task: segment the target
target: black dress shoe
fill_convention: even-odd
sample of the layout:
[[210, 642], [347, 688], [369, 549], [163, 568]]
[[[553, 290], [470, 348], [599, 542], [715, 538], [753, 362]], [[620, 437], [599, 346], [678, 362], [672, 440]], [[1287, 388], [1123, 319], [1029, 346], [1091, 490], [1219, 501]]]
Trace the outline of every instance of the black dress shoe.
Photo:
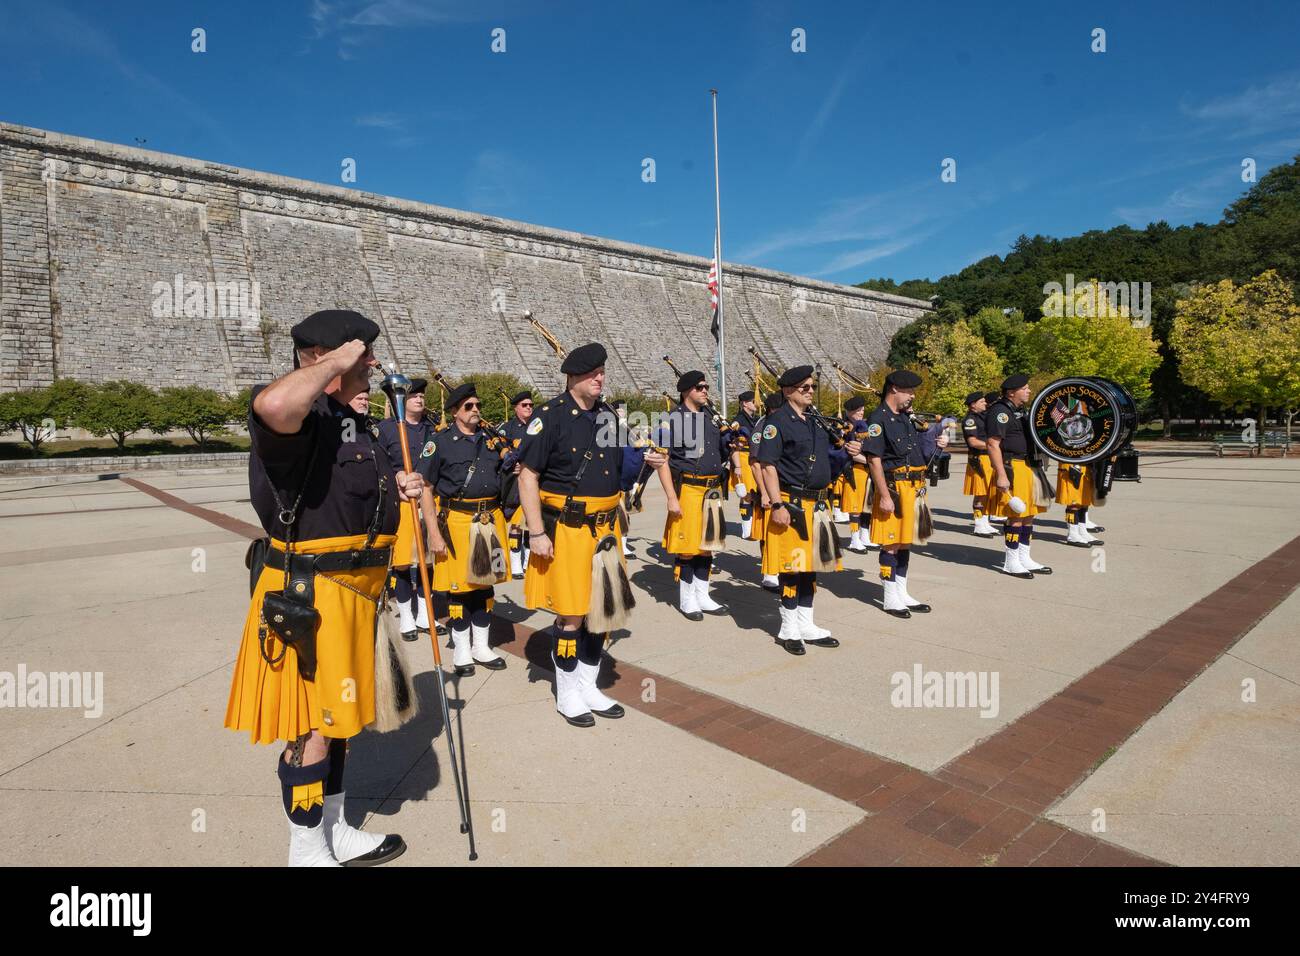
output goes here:
[[850, 546], [846, 549], [856, 554], [868, 554], [868, 549], [864, 547], [856, 547]]
[[770, 592], [777, 593], [781, 591], [781, 587], [779, 584], [773, 585], [763, 583], [761, 586], [764, 590], [766, 590]]
[[596, 721], [590, 712], [574, 717], [569, 717], [562, 714], [564, 718], [570, 725], [583, 728], [589, 728], [595, 725]]
[[614, 719], [622, 718], [625, 714], [624, 708], [620, 704], [616, 704], [605, 710], [598, 710], [592, 711], [592, 713], [603, 718]]
[[400, 835], [387, 835], [382, 843], [372, 851], [342, 863], [346, 867], [362, 867], [377, 866], [395, 859], [400, 856], [406, 851], [407, 847]]
[[1027, 580], [1031, 580], [1034, 578], [1034, 574], [1028, 571], [1022, 572], [1012, 572], [1003, 570], [1000, 572], [1005, 575]]
[[801, 656], [805, 654], [806, 650], [803, 645], [802, 641], [793, 639], [785, 640], [777, 638], [776, 643], [784, 648], [789, 653], [796, 656]]
[[503, 659], [498, 657], [490, 660], [475, 660], [475, 664], [486, 668], [493, 671], [498, 671], [506, 669], [508, 663]]
[[699, 610], [691, 612], [682, 611], [683, 616], [688, 620], [695, 622], [702, 621], [704, 617], [703, 613]]
[[1032, 574], [1047, 575], [1052, 574], [1052, 568], [1049, 566], [1043, 566], [1041, 567], [1032, 569]]
[[1002, 532], [992, 531], [974, 531], [973, 534], [978, 537], [987, 538], [998, 537], [1002, 536]]
[[729, 612], [729, 606], [725, 604], [720, 604], [718, 608], [711, 610], [700, 612], [704, 614], [719, 616], [727, 615]]
[[886, 614], [902, 619], [909, 619], [911, 616], [911, 611], [907, 609], [884, 609]]
[[472, 664], [468, 665], [455, 666], [454, 671], [455, 675], [459, 677], [464, 677], [473, 676], [475, 672], [475, 666]]
[[405, 631], [401, 633], [403, 640], [410, 642], [414, 642], [419, 640], [419, 634], [418, 630], [412, 630], [410, 631]]
[[828, 636], [829, 637], [814, 639], [805, 639], [802, 643], [825, 648], [834, 648], [840, 646], [840, 642], [836, 639]]
[[1099, 545], [1103, 543], [1099, 540], [1094, 542], [1072, 541], [1066, 540], [1065, 544], [1079, 548], [1090, 548], [1095, 544]]
[[1095, 526], [1089, 527], [1085, 526], [1085, 530], [1090, 533], [1095, 532], [1104, 532], [1106, 527], [1102, 526]]
[[914, 613], [929, 613], [931, 610], [931, 606], [923, 603], [916, 604], [908, 604], [908, 610]]

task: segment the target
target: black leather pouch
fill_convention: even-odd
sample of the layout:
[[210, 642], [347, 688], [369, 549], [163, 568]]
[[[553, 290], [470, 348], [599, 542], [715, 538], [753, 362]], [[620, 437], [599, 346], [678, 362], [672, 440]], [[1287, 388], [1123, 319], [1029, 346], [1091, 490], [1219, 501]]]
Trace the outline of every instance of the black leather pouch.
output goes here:
[[263, 537], [251, 541], [245, 556], [245, 563], [250, 572], [250, 597], [255, 592], [258, 581], [265, 566], [267, 556], [270, 546], [270, 538]]
[[286, 645], [295, 648], [299, 672], [304, 680], [314, 681], [317, 663], [316, 650], [316, 631], [320, 621], [320, 614], [313, 606], [286, 595], [284, 591], [271, 591], [264, 594], [262, 608], [262, 617], [267, 627]]

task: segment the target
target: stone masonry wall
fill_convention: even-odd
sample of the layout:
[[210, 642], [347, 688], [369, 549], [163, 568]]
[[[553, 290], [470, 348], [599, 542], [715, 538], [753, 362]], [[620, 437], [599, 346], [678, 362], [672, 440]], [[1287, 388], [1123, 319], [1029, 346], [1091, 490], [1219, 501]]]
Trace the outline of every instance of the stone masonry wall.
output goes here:
[[[62, 376], [91, 381], [127, 378], [157, 386], [192, 383], [228, 391], [271, 379], [291, 367], [289, 327], [317, 308], [354, 307], [382, 324], [376, 354], [411, 375], [435, 368], [452, 377], [475, 371], [509, 371], [546, 393], [561, 383], [555, 356], [521, 313], [530, 309], [568, 348], [595, 339], [610, 348], [608, 387], [655, 394], [674, 385], [663, 354], [682, 366], [713, 370], [706, 259], [232, 167], [0, 123], [0, 391], [37, 386]], [[860, 373], [883, 362], [894, 331], [925, 313], [928, 303], [728, 263], [724, 269], [729, 393], [747, 388], [752, 344], [776, 367], [819, 362], [830, 381], [832, 360]], [[218, 291], [191, 301], [174, 294], [176, 276]]]

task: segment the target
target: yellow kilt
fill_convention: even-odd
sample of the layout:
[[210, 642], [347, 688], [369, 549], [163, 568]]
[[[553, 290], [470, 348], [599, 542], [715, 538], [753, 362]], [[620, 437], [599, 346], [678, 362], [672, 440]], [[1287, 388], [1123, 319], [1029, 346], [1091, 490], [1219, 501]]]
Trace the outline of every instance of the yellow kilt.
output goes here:
[[870, 477], [870, 473], [867, 465], [855, 462], [851, 465], [854, 478], [854, 485], [850, 486], [846, 478], [841, 478], [843, 485], [841, 507], [842, 511], [851, 515], [857, 515], [864, 511], [866, 506], [866, 497]]
[[[316, 575], [314, 605], [321, 617], [317, 633], [317, 669], [314, 681], [306, 681], [299, 675], [296, 650], [285, 647], [271, 634], [266, 652], [274, 659], [284, 650], [284, 657], [273, 666], [264, 659], [259, 643], [259, 624], [263, 594], [283, 587], [284, 572], [267, 566], [261, 574], [251, 600], [233, 676], [224, 726], [233, 730], [248, 731], [253, 742], [291, 741], [316, 729], [325, 737], [350, 738], [374, 720], [374, 667], [377, 602], [383, 590], [388, 569], [381, 566]], [[295, 542], [296, 552], [319, 554], [361, 549], [367, 540], [365, 534]], [[391, 547], [395, 536], [382, 534], [375, 539], [373, 548]], [[284, 542], [273, 540], [273, 547], [284, 550]]]
[[730, 471], [728, 480], [730, 489], [734, 490], [738, 484], [744, 483], [748, 491], [753, 488], [750, 465], [750, 459], [748, 450], [742, 450], [737, 452], [739, 467]]
[[1058, 463], [1056, 491], [1055, 502], [1068, 507], [1075, 506], [1088, 507], [1094, 504], [1093, 474], [1089, 466], [1079, 466], [1082, 471], [1078, 487], [1069, 480], [1069, 466], [1064, 463]]
[[[987, 454], [978, 454], [972, 450], [968, 453], [963, 485], [963, 495], [967, 496], [980, 497], [987, 495], [992, 484], [993, 471], [991, 462]], [[973, 464], [977, 460], [980, 466], [980, 470], [976, 470]]]
[[920, 477], [906, 477], [900, 472], [895, 483], [898, 493], [894, 501], [894, 510], [887, 514], [879, 508], [880, 494], [876, 495], [872, 503], [870, 538], [873, 543], [883, 546], [899, 545], [904, 547], [914, 542], [916, 501], [925, 484], [924, 468], [914, 468], [911, 472], [920, 472]]
[[[572, 528], [557, 522], [555, 530], [554, 553], [551, 559], [540, 558], [535, 550], [531, 554], [524, 582], [524, 602], [528, 608], [544, 608], [558, 615], [581, 616], [586, 614], [590, 607], [592, 563], [599, 537], [611, 532], [619, 540], [618, 553], [622, 562], [622, 536], [614, 512], [609, 523], [597, 527], [595, 536], [587, 526]], [[588, 514], [613, 508], [621, 501], [621, 494], [598, 497], [575, 497], [576, 501], [586, 502]], [[542, 490], [540, 494], [542, 503], [558, 508], [564, 507], [565, 495]]]
[[[986, 511], [989, 516], [1017, 519], [1029, 518], [1046, 510], [1035, 505], [1033, 489], [1034, 475], [1028, 464], [1020, 459], [1013, 459], [1010, 463], [1012, 467], [1009, 476], [1011, 487], [1005, 495], [996, 488], [995, 481], [991, 481]], [[1022, 514], [1018, 515], [1009, 507], [1010, 497], [1018, 497], [1024, 502], [1026, 509]]]
[[703, 505], [706, 488], [702, 486], [683, 483], [678, 497], [682, 513], [680, 517], [667, 515], [661, 544], [668, 553], [681, 556], [693, 556], [701, 554], [699, 547], [703, 530]]
[[418, 565], [418, 553], [416, 549], [414, 530], [415, 526], [411, 516], [411, 509], [408, 503], [404, 501], [399, 504], [399, 524], [393, 547], [393, 559], [392, 563], [394, 567], [411, 567]]
[[764, 540], [763, 536], [768, 513], [767, 509], [760, 507], [756, 502], [752, 510], [752, 517], [750, 533], [746, 540], [759, 541]]
[[[761, 573], [765, 575], [774, 574], [811, 572], [814, 566], [813, 543], [800, 537], [793, 525], [778, 527], [770, 519], [764, 521], [763, 538], [764, 543], [761, 562]], [[801, 504], [809, 536], [813, 534], [815, 501], [805, 498]], [[791, 499], [787, 492], [781, 492], [781, 500], [787, 502]], [[836, 560], [836, 570], [842, 570], [842, 561]]]
[[[467, 579], [471, 549], [470, 526], [478, 517], [474, 515], [452, 509], [447, 512], [447, 532], [450, 537], [448, 550], [443, 556], [435, 556], [432, 589], [436, 592], [457, 593], [489, 587], [471, 583]], [[498, 507], [491, 511], [491, 520], [503, 550], [508, 548], [507, 527], [502, 509]], [[497, 569], [497, 584], [506, 581], [509, 573], [508, 566]], [[467, 505], [486, 499], [462, 499]], [[454, 546], [455, 556], [451, 553]]]

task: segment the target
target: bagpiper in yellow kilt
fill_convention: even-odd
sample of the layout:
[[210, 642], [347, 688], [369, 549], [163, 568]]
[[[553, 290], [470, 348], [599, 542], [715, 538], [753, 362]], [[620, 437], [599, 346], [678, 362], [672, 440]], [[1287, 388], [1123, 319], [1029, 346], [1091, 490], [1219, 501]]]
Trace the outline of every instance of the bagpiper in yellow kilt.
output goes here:
[[1089, 528], [1088, 509], [1101, 501], [1096, 500], [1094, 490], [1093, 469], [1087, 465], [1076, 465], [1060, 462], [1057, 470], [1056, 503], [1064, 505], [1066, 509], [1067, 533], [1066, 543], [1077, 547], [1088, 547], [1102, 542], [1090, 533], [1092, 529], [1105, 530], [1096, 526]]
[[380, 731], [393, 729], [415, 714], [415, 698], [389, 616], [381, 611], [398, 521], [398, 498], [416, 499], [424, 480], [389, 457], [375, 423], [366, 416], [370, 369], [378, 364], [369, 345], [379, 336], [379, 326], [352, 310], [325, 310], [292, 326], [294, 369], [271, 384], [252, 388], [248, 413], [250, 501], [266, 536], [253, 542], [247, 554], [251, 596], [228, 695], [223, 725], [261, 743], [286, 742], [277, 764], [283, 810], [290, 830], [289, 866], [368, 866], [386, 862], [406, 851], [402, 837], [358, 831], [344, 820], [344, 777], [349, 739], [370, 725]]
[[[622, 547], [627, 518], [621, 502], [623, 454], [616, 413], [600, 399], [605, 383], [606, 349], [594, 342], [569, 351], [560, 367], [566, 378], [566, 390], [535, 411], [519, 450], [519, 484], [521, 505], [532, 541], [532, 552], [524, 581], [524, 602], [529, 608], [544, 608], [557, 615], [551, 631], [551, 658], [555, 667], [556, 709], [570, 725], [585, 728], [595, 726], [595, 717], [621, 718], [624, 708], [601, 692], [597, 685], [605, 640], [610, 631], [626, 626], [635, 604]], [[646, 453], [647, 462], [656, 469], [665, 464], [665, 456], [651, 450]]]
[[[1052, 494], [1026, 459], [1031, 453], [1027, 432], [1025, 407], [1030, 395], [1029, 380], [1026, 374], [1013, 374], [1002, 383], [1001, 395], [989, 405], [985, 415], [987, 441], [994, 468], [989, 495], [989, 515], [1007, 518], [1003, 532], [1005, 555], [1001, 571], [1007, 575], [1027, 580], [1052, 573], [1052, 569], [1032, 558], [1033, 518], [1050, 507]], [[1003, 480], [1010, 486], [1004, 489], [997, 486]], [[1002, 475], [997, 474], [1000, 460]]]

